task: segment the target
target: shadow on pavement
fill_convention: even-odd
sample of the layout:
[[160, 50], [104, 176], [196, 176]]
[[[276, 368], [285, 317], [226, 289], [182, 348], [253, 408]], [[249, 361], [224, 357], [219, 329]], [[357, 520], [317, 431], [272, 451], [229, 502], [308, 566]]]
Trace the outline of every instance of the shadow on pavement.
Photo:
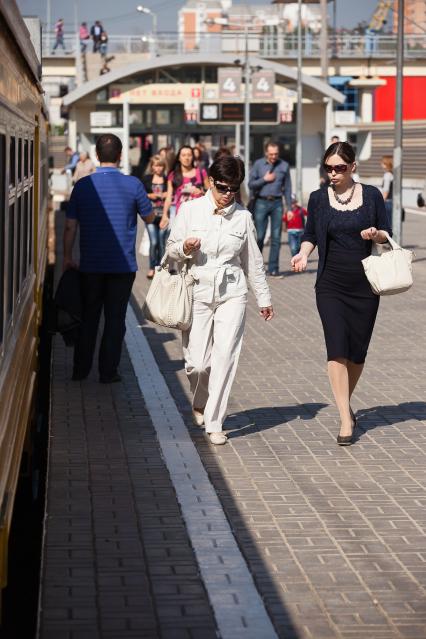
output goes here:
[[426, 402], [418, 401], [406, 402], [394, 405], [381, 405], [358, 411], [356, 415], [359, 422], [360, 431], [367, 432], [377, 427], [390, 426], [412, 420], [421, 421], [426, 420]]
[[[191, 408], [177, 372], [184, 365], [182, 360], [171, 360], [164, 347], [166, 342], [176, 339], [176, 332], [159, 332], [143, 318], [135, 291], [131, 299], [132, 306], [143, 328], [146, 337], [175, 402], [181, 413], [211, 481], [217, 492], [235, 535], [239, 546], [248, 565], [258, 590], [265, 602], [266, 608], [279, 637], [283, 639], [299, 639], [300, 635], [293, 622], [290, 614], [284, 604], [281, 590], [257, 546], [255, 536], [239, 515], [240, 506], [227, 486], [227, 479], [223, 474], [222, 469], [200, 429], [191, 424]], [[300, 415], [305, 419], [311, 419], [325, 404], [304, 404], [299, 406], [281, 407], [270, 408], [272, 418], [268, 419], [268, 409], [261, 408], [241, 413], [235, 416], [237, 420], [243, 427], [250, 424], [260, 411], [264, 414], [266, 409], [266, 421], [263, 417], [264, 428], [293, 419]], [[227, 424], [232, 425], [233, 416], [227, 419]], [[238, 534], [234, 532], [238, 526]]]
[[326, 403], [306, 403], [279, 407], [261, 407], [231, 414], [228, 416], [224, 425], [224, 430], [231, 431], [227, 436], [231, 439], [257, 432], [261, 432], [279, 425], [283, 425], [295, 419], [301, 419], [308, 421], [315, 418], [320, 410], [328, 406]]

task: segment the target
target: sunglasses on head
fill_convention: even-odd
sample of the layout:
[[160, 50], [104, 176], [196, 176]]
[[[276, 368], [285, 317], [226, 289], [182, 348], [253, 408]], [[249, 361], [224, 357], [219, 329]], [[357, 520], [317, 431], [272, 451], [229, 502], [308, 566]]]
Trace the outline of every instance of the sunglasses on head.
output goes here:
[[346, 172], [348, 168], [348, 164], [342, 164], [332, 165], [324, 164], [324, 168], [327, 173], [332, 173], [333, 171], [337, 174], [341, 174]]
[[214, 180], [215, 189], [216, 187], [217, 191], [223, 194], [230, 193], [234, 194], [238, 192], [240, 188], [240, 186], [233, 186], [221, 184], [215, 181]]

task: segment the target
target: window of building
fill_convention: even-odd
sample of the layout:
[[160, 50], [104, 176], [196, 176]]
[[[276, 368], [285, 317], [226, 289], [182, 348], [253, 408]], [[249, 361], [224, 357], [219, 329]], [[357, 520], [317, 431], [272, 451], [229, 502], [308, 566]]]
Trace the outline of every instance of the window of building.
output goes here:
[[160, 109], [156, 110], [156, 124], [159, 125], [169, 125], [171, 120], [171, 114], [170, 109]]
[[354, 111], [357, 115], [359, 112], [359, 92], [358, 88], [350, 86], [349, 83], [353, 78], [350, 76], [337, 76], [329, 78], [330, 85], [345, 95], [346, 99], [344, 103], [336, 106], [336, 110], [342, 111]]

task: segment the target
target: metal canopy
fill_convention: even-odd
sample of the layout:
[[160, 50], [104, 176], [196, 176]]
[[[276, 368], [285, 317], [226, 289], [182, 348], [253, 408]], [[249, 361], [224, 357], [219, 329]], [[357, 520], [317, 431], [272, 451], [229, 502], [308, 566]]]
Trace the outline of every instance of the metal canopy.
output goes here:
[[[88, 95], [124, 78], [129, 78], [133, 75], [153, 70], [179, 66], [198, 66], [202, 65], [219, 66], [235, 66], [236, 54], [216, 54], [213, 63], [211, 54], [182, 54], [176, 55], [162, 56], [154, 59], [139, 61], [129, 65], [123, 66], [83, 84], [79, 87], [65, 96], [63, 102], [65, 106], [71, 106]], [[345, 96], [324, 81], [306, 74], [302, 74], [302, 81], [306, 94], [312, 94], [332, 99], [341, 105], [345, 100]], [[283, 64], [255, 56], [250, 56], [249, 61], [251, 65], [273, 70], [277, 75], [296, 83], [297, 79], [297, 70]]]

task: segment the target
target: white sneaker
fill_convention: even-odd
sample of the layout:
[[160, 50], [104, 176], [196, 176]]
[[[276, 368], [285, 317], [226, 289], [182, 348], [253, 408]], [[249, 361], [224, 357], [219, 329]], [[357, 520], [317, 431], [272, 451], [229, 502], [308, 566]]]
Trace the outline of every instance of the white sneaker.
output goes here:
[[226, 443], [228, 438], [227, 437], [223, 432], [210, 432], [212, 433], [208, 433], [209, 437], [211, 443], [215, 445], [222, 445]]
[[192, 409], [192, 420], [195, 425], [200, 427], [204, 425], [204, 414], [198, 410]]

